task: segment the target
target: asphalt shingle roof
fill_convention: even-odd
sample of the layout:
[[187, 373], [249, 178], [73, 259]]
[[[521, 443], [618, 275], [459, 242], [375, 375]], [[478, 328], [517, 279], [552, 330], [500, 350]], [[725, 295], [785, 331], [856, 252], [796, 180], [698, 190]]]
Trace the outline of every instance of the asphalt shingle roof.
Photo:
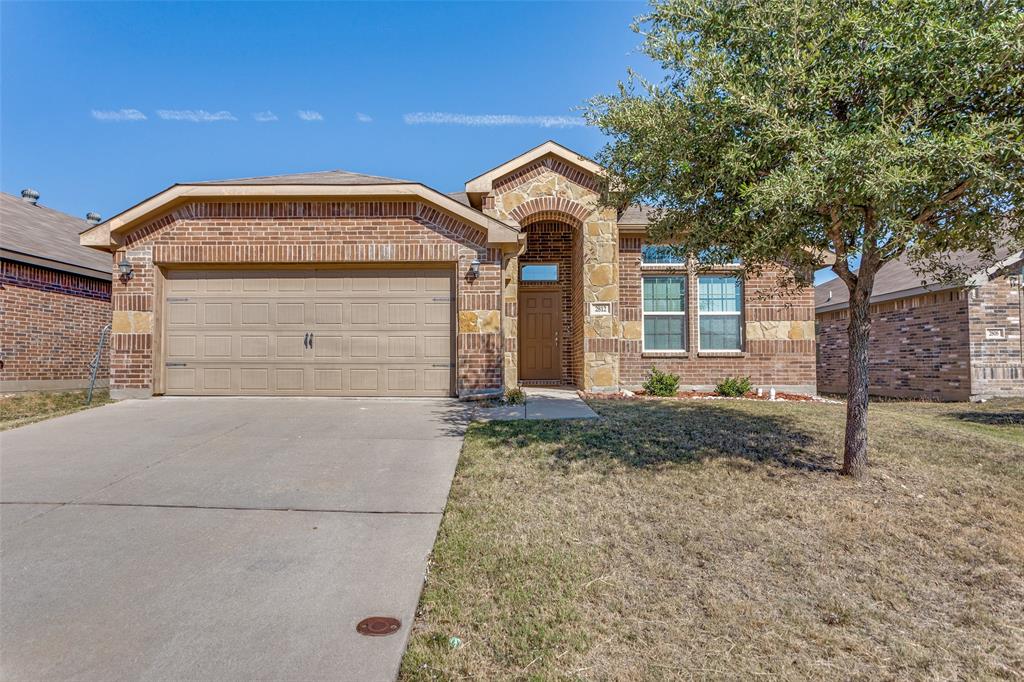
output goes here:
[[343, 170], [329, 170], [325, 171], [233, 179], [194, 182], [184, 184], [205, 185], [366, 185], [389, 184], [411, 184], [408, 180], [399, 179], [352, 172]]
[[[900, 298], [901, 293], [922, 289], [926, 291], [939, 291], [956, 288], [956, 284], [940, 281], [938, 275], [931, 273], [918, 274], [912, 268], [908, 257], [905, 255], [899, 259], [887, 263], [881, 267], [876, 275], [871, 302]], [[842, 279], [836, 278], [815, 286], [815, 304], [817, 309], [833, 309], [845, 307], [849, 302], [849, 291]], [[957, 265], [966, 272], [974, 273], [982, 271], [990, 265], [977, 252], [957, 252], [950, 255], [950, 262]], [[1002, 261], [1010, 257], [1012, 251], [1008, 245], [996, 250], [996, 261]]]
[[20, 198], [0, 192], [0, 249], [10, 253], [11, 259], [17, 259], [16, 253], [48, 261], [47, 266], [60, 270], [68, 270], [65, 266], [69, 265], [96, 271], [97, 277], [107, 279], [111, 277], [111, 255], [79, 245], [79, 234], [93, 225], [87, 221], [38, 204], [34, 205]]

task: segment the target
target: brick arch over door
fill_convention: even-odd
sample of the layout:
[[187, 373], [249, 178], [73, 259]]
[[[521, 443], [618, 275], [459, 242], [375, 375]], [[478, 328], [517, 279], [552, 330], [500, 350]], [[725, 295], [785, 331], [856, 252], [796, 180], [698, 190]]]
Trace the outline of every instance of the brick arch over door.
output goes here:
[[539, 220], [533, 216], [541, 213], [548, 214], [542, 219], [553, 220], [560, 220], [568, 222], [576, 227], [580, 226], [592, 212], [592, 210], [575, 201], [561, 197], [536, 197], [523, 202], [511, 210], [509, 215], [522, 225]]

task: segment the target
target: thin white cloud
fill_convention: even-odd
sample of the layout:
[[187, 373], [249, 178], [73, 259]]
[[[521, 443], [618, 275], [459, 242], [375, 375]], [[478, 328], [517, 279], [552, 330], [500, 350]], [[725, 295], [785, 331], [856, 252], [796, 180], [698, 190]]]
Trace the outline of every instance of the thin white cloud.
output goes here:
[[135, 109], [103, 110], [94, 110], [91, 111], [92, 117], [97, 120], [107, 122], [141, 121], [148, 119], [141, 111]]
[[254, 113], [253, 118], [258, 122], [268, 122], [279, 121], [278, 116], [271, 111], [267, 111]]
[[202, 110], [158, 110], [157, 113], [160, 118], [164, 120], [170, 120], [196, 122], [237, 121], [237, 119], [230, 111], [223, 111], [211, 112]]
[[373, 122], [373, 118], [365, 113], [359, 112], [356, 115], [356, 120], [361, 123], [369, 123]]
[[304, 121], [322, 121], [325, 119], [320, 112], [312, 110], [300, 110], [296, 113], [300, 119]]
[[486, 114], [476, 115], [442, 112], [416, 112], [404, 114], [404, 122], [409, 125], [421, 125], [426, 124], [445, 125], [480, 126], [537, 126], [547, 128], [558, 128], [582, 126], [587, 125], [582, 117], [543, 115]]

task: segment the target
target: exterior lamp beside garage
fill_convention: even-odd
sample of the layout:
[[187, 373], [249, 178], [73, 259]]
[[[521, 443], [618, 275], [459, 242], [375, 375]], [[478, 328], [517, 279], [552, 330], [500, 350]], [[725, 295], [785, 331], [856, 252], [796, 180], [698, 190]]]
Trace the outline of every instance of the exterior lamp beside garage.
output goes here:
[[474, 280], [478, 278], [480, 273], [480, 263], [479, 259], [475, 258], [470, 263], [469, 270], [467, 274], [467, 279]]
[[122, 281], [129, 281], [133, 276], [133, 266], [124, 255], [118, 265], [120, 274]]

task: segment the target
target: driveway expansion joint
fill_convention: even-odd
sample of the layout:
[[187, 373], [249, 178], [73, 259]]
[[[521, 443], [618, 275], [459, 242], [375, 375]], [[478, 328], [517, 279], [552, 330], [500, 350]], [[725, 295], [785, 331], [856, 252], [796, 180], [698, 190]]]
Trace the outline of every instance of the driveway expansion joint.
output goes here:
[[143, 503], [87, 502], [76, 501], [66, 502], [26, 501], [1, 501], [0, 505], [32, 505], [62, 507], [72, 506], [81, 507], [109, 507], [206, 510], [235, 511], [299, 512], [304, 513], [321, 513], [389, 515], [432, 515], [439, 516], [444, 513], [440, 511], [381, 510], [365, 510], [322, 508], [274, 507], [255, 507], [233, 506]]

